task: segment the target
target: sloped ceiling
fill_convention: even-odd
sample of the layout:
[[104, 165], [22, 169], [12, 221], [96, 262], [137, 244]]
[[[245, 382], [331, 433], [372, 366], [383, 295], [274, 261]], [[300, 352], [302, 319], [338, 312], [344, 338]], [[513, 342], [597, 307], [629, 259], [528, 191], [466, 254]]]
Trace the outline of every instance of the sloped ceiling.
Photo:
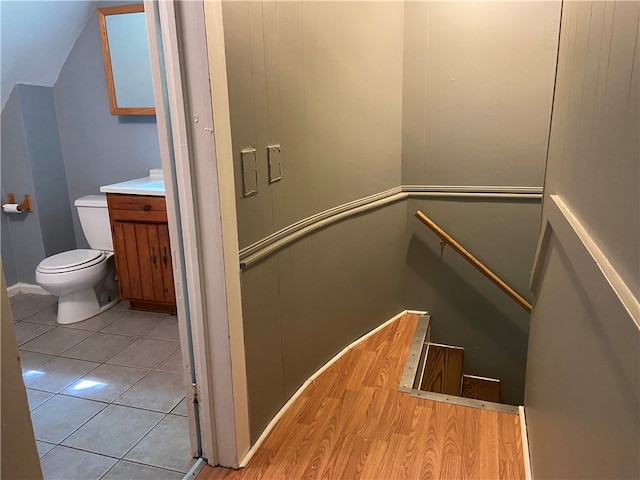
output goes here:
[[16, 83], [44, 86], [53, 86], [70, 51], [90, 16], [95, 14], [97, 1], [78, 0], [66, 1], [53, 0], [43, 1], [17, 0], [0, 0], [0, 74], [1, 106], [4, 107], [13, 88]]

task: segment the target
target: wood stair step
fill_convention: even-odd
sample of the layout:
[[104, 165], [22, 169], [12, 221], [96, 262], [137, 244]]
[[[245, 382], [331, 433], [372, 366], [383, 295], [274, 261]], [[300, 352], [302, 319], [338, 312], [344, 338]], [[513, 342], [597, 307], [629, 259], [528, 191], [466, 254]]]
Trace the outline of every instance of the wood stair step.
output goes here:
[[497, 403], [501, 403], [500, 380], [496, 379], [469, 375], [464, 375], [462, 385], [462, 396], [468, 398], [483, 400]]
[[461, 391], [464, 353], [464, 349], [459, 347], [430, 343], [428, 345], [426, 362], [420, 386], [420, 390], [451, 395], [459, 396]]

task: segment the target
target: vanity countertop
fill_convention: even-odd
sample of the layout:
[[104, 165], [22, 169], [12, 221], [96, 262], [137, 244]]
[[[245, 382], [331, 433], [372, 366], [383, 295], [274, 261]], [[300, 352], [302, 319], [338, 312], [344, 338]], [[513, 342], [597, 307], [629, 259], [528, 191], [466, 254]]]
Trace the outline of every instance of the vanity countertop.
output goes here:
[[104, 193], [111, 193], [137, 195], [164, 196], [165, 194], [164, 182], [161, 169], [151, 169], [149, 177], [145, 177], [100, 187], [100, 191]]

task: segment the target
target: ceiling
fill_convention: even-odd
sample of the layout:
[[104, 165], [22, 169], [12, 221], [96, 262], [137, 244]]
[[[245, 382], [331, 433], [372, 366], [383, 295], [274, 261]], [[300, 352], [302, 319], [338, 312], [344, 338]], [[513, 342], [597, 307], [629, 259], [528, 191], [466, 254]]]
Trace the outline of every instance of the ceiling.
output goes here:
[[83, 0], [42, 0], [38, 1], [26, 0], [0, 0], [0, 73], [1, 109], [5, 106], [11, 92], [16, 83], [45, 86], [53, 86], [75, 42], [91, 15], [95, 14], [97, 1]]

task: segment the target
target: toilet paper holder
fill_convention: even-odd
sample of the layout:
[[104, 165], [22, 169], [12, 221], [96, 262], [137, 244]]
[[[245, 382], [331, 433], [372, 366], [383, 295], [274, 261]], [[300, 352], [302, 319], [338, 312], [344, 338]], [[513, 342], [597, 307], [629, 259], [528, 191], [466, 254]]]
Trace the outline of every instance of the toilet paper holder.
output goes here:
[[[18, 210], [21, 211], [32, 212], [32, 206], [30, 197], [29, 193], [24, 195], [24, 200], [17, 205]], [[4, 203], [3, 206], [6, 204], [16, 204], [15, 196], [12, 192], [7, 195], [7, 202]]]

